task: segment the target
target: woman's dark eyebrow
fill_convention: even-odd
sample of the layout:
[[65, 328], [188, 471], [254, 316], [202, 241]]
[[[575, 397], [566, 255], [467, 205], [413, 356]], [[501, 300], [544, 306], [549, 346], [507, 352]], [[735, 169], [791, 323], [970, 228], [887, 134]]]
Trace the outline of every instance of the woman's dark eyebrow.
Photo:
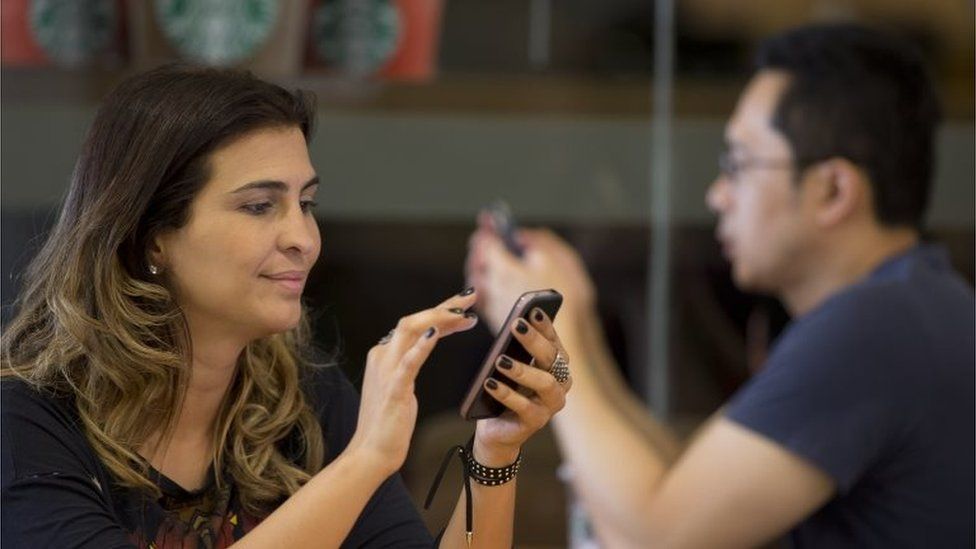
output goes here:
[[[286, 192], [288, 187], [285, 182], [274, 180], [261, 180], [248, 183], [232, 191], [231, 194], [235, 194], [254, 189], [265, 189], [277, 192]], [[311, 187], [319, 184], [319, 177], [316, 175], [303, 185], [301, 189], [302, 192]]]

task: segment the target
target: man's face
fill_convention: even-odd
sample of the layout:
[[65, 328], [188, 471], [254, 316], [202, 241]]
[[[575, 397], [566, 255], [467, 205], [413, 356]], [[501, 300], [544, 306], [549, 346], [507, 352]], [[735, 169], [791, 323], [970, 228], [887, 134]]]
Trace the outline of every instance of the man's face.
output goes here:
[[786, 138], [772, 127], [771, 121], [778, 102], [790, 79], [783, 72], [761, 71], [749, 83], [726, 127], [725, 135], [727, 160], [721, 173], [708, 190], [706, 200], [708, 207], [718, 215], [716, 235], [722, 245], [724, 254], [731, 263], [733, 277], [737, 285], [744, 290], [779, 294], [802, 272], [803, 256], [810, 232], [810, 208], [804, 203], [803, 182], [796, 182], [792, 151]]

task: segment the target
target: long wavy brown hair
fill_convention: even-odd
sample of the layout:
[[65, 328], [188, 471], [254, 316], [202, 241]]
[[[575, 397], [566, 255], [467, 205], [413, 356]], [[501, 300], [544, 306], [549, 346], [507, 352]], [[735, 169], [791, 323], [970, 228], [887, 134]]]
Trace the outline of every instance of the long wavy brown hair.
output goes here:
[[[88, 441], [121, 485], [145, 489], [158, 498], [160, 490], [149, 480], [149, 464], [136, 451], [153, 437], [166, 438], [180, 411], [190, 375], [191, 344], [187, 324], [171, 288], [148, 272], [147, 246], [157, 234], [186, 224], [192, 201], [210, 177], [209, 155], [216, 149], [254, 130], [276, 127], [298, 127], [309, 140], [315, 114], [311, 96], [267, 83], [246, 72], [169, 65], [130, 77], [113, 90], [101, 105], [84, 142], [59, 219], [23, 277], [24, 288], [16, 304], [16, 316], [4, 331], [0, 376], [21, 378], [36, 389], [72, 397]], [[245, 510], [260, 513], [291, 494], [321, 468], [324, 457], [323, 432], [299, 385], [307, 367], [308, 332], [304, 312], [298, 328], [249, 343], [239, 358], [235, 377], [224, 399], [215, 424], [212, 458], [218, 484], [233, 479]]]

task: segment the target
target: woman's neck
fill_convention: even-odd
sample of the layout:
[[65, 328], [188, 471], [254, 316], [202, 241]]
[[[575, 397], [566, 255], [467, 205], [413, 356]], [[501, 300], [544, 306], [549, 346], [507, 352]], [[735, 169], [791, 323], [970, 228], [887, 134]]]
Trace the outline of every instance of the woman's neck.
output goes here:
[[193, 489], [205, 483], [207, 470], [212, 459], [215, 424], [223, 402], [236, 374], [238, 358], [247, 343], [231, 337], [209, 337], [191, 327], [192, 355], [189, 381], [180, 409], [177, 413], [171, 428], [167, 433], [158, 432], [153, 434], [140, 451], [153, 467], [185, 488]]
[[225, 396], [236, 375], [238, 358], [244, 347], [242, 343], [234, 341], [194, 341], [190, 377], [180, 412], [177, 417], [174, 429], [176, 433], [191, 437], [202, 436], [212, 437], [214, 424]]

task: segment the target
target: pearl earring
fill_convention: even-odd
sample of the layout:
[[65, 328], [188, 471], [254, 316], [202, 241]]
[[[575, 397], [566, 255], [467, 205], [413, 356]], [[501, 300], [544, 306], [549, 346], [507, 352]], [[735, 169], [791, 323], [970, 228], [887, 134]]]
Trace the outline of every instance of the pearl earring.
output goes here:
[[158, 275], [160, 271], [160, 270], [157, 266], [150, 264], [148, 267], [149, 272], [153, 275]]

